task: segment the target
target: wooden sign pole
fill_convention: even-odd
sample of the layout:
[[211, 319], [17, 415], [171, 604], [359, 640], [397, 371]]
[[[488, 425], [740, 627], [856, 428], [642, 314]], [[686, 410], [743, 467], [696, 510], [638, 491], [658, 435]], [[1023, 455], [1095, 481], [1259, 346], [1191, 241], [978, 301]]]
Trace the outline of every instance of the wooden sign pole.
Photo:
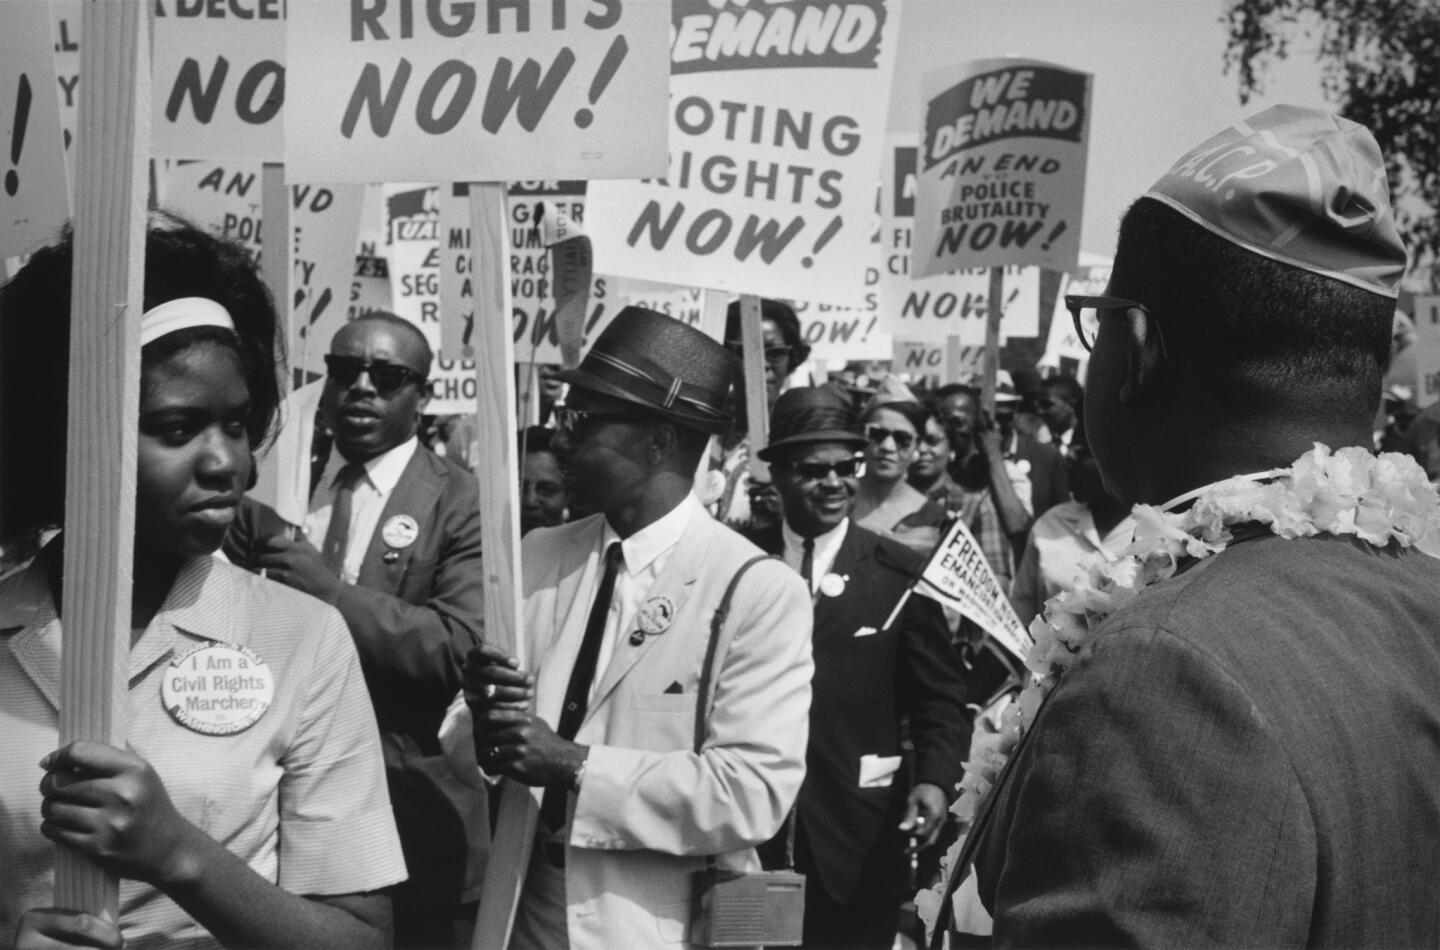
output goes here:
[[993, 418], [996, 401], [996, 382], [999, 366], [999, 335], [1003, 309], [1004, 268], [997, 266], [990, 269], [985, 339], [982, 370], [982, 408]]
[[749, 464], [752, 477], [768, 480], [768, 466], [758, 458], [757, 451], [768, 443], [768, 422], [769, 410], [765, 382], [765, 364], [761, 300], [756, 295], [740, 295], [740, 320], [747, 420], [747, 437], [750, 445]]
[[[473, 236], [473, 269], [475, 276], [475, 340], [477, 383], [477, 431], [480, 444], [486, 447], [478, 472], [484, 564], [484, 617], [486, 641], [516, 657], [523, 669], [527, 664], [520, 622], [522, 597], [519, 567], [519, 461], [516, 440], [517, 418], [509, 264], [510, 254], [505, 185], [498, 183], [474, 183], [469, 190]], [[510, 874], [514, 889], [505, 892], [506, 869], [493, 860], [487, 866], [472, 947], [476, 950], [500, 950], [507, 945], [525, 874]], [[539, 810], [527, 787], [507, 780], [499, 785], [503, 803], [513, 798], [524, 799], [526, 820], [497, 826], [492, 846], [493, 854], [520, 854], [521, 868], [527, 867]]]
[[[142, 311], [150, 123], [149, 3], [112, 1], [83, 4], [82, 80], [75, 150], [75, 208], [67, 435], [67, 479], [64, 533], [63, 641], [60, 684], [59, 743], [85, 740], [125, 746], [140, 372], [139, 322]], [[55, 906], [92, 913], [117, 913], [118, 882], [76, 852], [56, 846]]]
[[297, 325], [298, 317], [291, 292], [293, 233], [290, 226], [290, 191], [286, 184], [284, 164], [267, 162], [262, 165], [261, 187], [261, 275], [271, 293], [277, 313], [283, 325], [286, 354], [292, 368], [302, 370], [298, 375], [292, 371], [290, 382], [283, 390], [287, 393], [302, 384], [304, 362]]
[[701, 313], [699, 329], [715, 340], [724, 343], [724, 337], [729, 294], [724, 291], [713, 289], [703, 289], [701, 299]]

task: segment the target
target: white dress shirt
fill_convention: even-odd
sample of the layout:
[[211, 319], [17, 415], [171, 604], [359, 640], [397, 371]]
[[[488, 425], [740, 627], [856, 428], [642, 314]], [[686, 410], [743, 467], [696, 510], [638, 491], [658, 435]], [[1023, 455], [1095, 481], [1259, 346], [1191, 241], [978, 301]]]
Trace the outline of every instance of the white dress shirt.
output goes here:
[[[810, 579], [810, 591], [813, 599], [822, 579], [831, 569], [848, 530], [850, 519], [846, 518], [837, 527], [826, 533], [815, 537], [812, 559], [812, 575]], [[782, 561], [800, 574], [803, 555], [804, 539], [785, 522], [782, 526], [783, 549]]]
[[[628, 636], [635, 627], [636, 617], [643, 602], [685, 531], [693, 515], [704, 508], [698, 498], [692, 492], [671, 511], [623, 541], [607, 520], [603, 528], [600, 551], [600, 557], [613, 541], [620, 541], [624, 561], [617, 574], [604, 636], [600, 646], [590, 692], [592, 699], [596, 687], [601, 681], [615, 650], [617, 639]], [[595, 586], [582, 593], [587, 602], [593, 601], [602, 571], [596, 573]]]
[[[357, 481], [352, 498], [351, 519], [341, 577], [342, 582], [353, 584], [357, 582], [362, 563], [387, 500], [419, 446], [418, 438], [413, 436], [405, 442], [364, 463], [365, 476]], [[336, 492], [335, 480], [346, 461], [333, 448], [324, 471], [311, 499], [310, 511], [304, 527], [308, 539], [318, 547], [323, 543], [330, 523]]]

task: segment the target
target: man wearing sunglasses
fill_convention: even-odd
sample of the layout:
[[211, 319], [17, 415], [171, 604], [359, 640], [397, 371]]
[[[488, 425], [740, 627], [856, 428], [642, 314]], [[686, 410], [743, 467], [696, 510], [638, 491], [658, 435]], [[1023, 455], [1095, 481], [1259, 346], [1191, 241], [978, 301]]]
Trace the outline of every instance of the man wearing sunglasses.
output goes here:
[[1149, 555], [1143, 568], [1121, 561], [1112, 578], [1135, 567], [1134, 584], [1100, 584], [1088, 615], [1059, 614], [1057, 623], [1089, 624], [1088, 643], [1061, 640], [1076, 659], [1046, 697], [984, 802], [959, 868], [972, 856], [979, 898], [993, 912], [995, 947], [1440, 947], [1440, 562], [1430, 554], [1440, 508], [1422, 473], [1398, 459], [1369, 456], [1398, 285], [1407, 265], [1379, 146], [1364, 126], [1320, 110], [1279, 105], [1225, 128], [1183, 156], [1124, 215], [1106, 295], [1067, 297], [1082, 344], [1089, 350], [1084, 429], [1107, 490], [1137, 510], [1136, 548]]
[[809, 604], [802, 582], [779, 563], [761, 558], [739, 576], [710, 658], [711, 631], [727, 589], [759, 550], [710, 516], [693, 493], [694, 475], [710, 436], [725, 430], [734, 361], [721, 345], [685, 323], [646, 309], [627, 306], [597, 338], [579, 365], [558, 375], [570, 385], [567, 405], [557, 413], [557, 451], [590, 516], [555, 528], [536, 528], [522, 539], [525, 665], [487, 645], [474, 652], [466, 669], [466, 692], [447, 725], [446, 742], [462, 767], [504, 777], [497, 826], [526, 829], [513, 850], [497, 849], [490, 860], [502, 875], [496, 901], [519, 893], [510, 949], [561, 947], [596, 950], [688, 943], [692, 914], [691, 876], [713, 860], [724, 871], [759, 870], [755, 848], [779, 829], [803, 778], [812, 667]]
[[[781, 499], [783, 524], [751, 536], [805, 579], [813, 596], [815, 661], [806, 779], [787, 828], [762, 850], [769, 867], [794, 866], [807, 875], [805, 947], [892, 947], [907, 883], [907, 845], [928, 846], [940, 832], [969, 748], [970, 728], [960, 667], [940, 607], [926, 598], [912, 596], [893, 620], [890, 615], [923, 565], [923, 557], [901, 544], [851, 522], [867, 441], [859, 432], [848, 400], [829, 386], [791, 389], [780, 396], [772, 412], [769, 444], [758, 453], [769, 465]], [[902, 749], [906, 723], [913, 751]]]
[[230, 559], [334, 604], [346, 619], [359, 650], [382, 739], [392, 802], [410, 876], [393, 894], [398, 947], [467, 947], [488, 843], [488, 814], [484, 792], [460, 782], [446, 766], [435, 738], [450, 698], [460, 689], [463, 658], [481, 639], [482, 581], [477, 484], [467, 471], [431, 452], [416, 438], [433, 356], [423, 334], [412, 323], [389, 313], [370, 313], [346, 325], [332, 339], [320, 409], [334, 440], [330, 456], [312, 491], [309, 517], [302, 531], [287, 530], [274, 511], [254, 503], [244, 505], [225, 547]]

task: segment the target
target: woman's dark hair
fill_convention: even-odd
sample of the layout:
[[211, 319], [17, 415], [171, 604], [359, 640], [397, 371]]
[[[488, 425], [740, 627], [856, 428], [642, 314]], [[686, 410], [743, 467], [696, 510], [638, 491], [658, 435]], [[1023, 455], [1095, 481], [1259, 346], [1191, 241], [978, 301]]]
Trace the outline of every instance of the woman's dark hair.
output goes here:
[[536, 425], [523, 428], [519, 431], [517, 440], [522, 458], [526, 455], [539, 453], [555, 455], [556, 453], [552, 445], [556, 430], [543, 426]]
[[[60, 526], [64, 511], [73, 234], [68, 224], [57, 243], [36, 252], [20, 272], [0, 288], [0, 495], [0, 543], [28, 545], [42, 529]], [[177, 331], [151, 342], [142, 351], [142, 367], [154, 366], [200, 342], [218, 342], [237, 355], [252, 403], [246, 431], [253, 451], [262, 448], [274, 433], [281, 396], [278, 365], [283, 359], [277, 334], [277, 316], [268, 291], [244, 247], [209, 234], [183, 218], [168, 212], [151, 212], [147, 228], [143, 307], [146, 311], [162, 303], [184, 297], [205, 297], [220, 303], [229, 313], [236, 328], [200, 327]]]
[[867, 408], [859, 421], [862, 425], [869, 422], [878, 411], [887, 410], [894, 412], [904, 417], [914, 428], [918, 437], [924, 437], [925, 423], [931, 413], [918, 403], [907, 401], [892, 401], [875, 404]]
[[[811, 347], [803, 340], [798, 316], [790, 305], [778, 300], [761, 299], [761, 319], [775, 324], [790, 351], [786, 372], [792, 373], [809, 358]], [[741, 339], [739, 324], [740, 305], [738, 300], [730, 302], [727, 308], [724, 340], [729, 344]]]

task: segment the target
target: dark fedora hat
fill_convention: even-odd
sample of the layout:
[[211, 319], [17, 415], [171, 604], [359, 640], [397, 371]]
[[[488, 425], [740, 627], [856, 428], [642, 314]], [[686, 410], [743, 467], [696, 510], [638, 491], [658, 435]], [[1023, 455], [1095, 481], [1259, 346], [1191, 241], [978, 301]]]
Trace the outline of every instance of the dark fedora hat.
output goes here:
[[769, 442], [756, 453], [761, 460], [770, 462], [779, 449], [822, 442], [836, 442], [862, 448], [867, 440], [855, 429], [855, 414], [850, 400], [830, 386], [794, 388], [781, 393], [771, 412]]
[[727, 397], [738, 363], [723, 345], [688, 324], [646, 308], [627, 305], [597, 337], [577, 368], [559, 371], [554, 377], [571, 385], [645, 407], [657, 416], [706, 432], [719, 433], [727, 429], [732, 421], [726, 410]]

